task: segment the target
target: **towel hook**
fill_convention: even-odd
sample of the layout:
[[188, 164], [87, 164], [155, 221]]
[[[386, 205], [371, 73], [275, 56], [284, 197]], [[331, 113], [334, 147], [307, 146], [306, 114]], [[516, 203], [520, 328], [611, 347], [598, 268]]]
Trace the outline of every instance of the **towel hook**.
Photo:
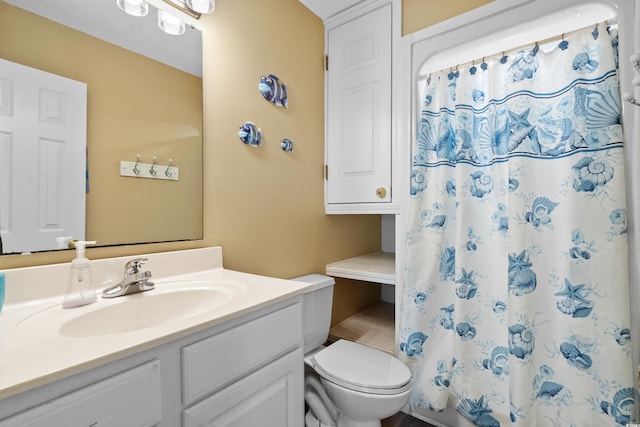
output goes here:
[[627, 101], [632, 104], [636, 106], [640, 106], [640, 101], [639, 101], [635, 98], [634, 98], [632, 94], [627, 92], [627, 93], [622, 94], [622, 99], [625, 101]]
[[635, 53], [631, 55], [630, 59], [631, 63], [636, 71], [640, 73], [640, 53]]
[[133, 169], [134, 174], [138, 175], [140, 172], [140, 168], [139, 170], [138, 166], [140, 159], [141, 155], [139, 154], [137, 154], [136, 157], [136, 162]]
[[153, 156], [153, 162], [150, 168], [149, 173], [153, 176], [155, 176], [157, 172], [156, 168], [155, 168], [157, 160], [157, 157], [155, 156]]
[[174, 174], [170, 172], [169, 172], [171, 167], [173, 166], [173, 161], [170, 157], [168, 165], [164, 173], [166, 177], [170, 177]]

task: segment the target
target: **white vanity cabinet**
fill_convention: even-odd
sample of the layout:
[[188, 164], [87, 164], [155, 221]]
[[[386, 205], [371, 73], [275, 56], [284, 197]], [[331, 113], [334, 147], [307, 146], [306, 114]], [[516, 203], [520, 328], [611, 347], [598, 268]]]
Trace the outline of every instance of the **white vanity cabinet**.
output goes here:
[[284, 427], [298, 427], [304, 424], [304, 408], [301, 297], [297, 296], [208, 328], [183, 336], [149, 349], [98, 366], [82, 373], [0, 400], [0, 427], [123, 427], [154, 426], [167, 427], [188, 426], [236, 426], [269, 425]]
[[325, 68], [326, 72], [325, 175], [325, 209], [327, 213], [389, 213], [398, 211], [393, 196], [393, 172], [392, 79], [393, 38], [392, 33], [392, 3], [388, 1], [371, 1], [361, 3], [324, 21], [325, 26], [326, 58]]

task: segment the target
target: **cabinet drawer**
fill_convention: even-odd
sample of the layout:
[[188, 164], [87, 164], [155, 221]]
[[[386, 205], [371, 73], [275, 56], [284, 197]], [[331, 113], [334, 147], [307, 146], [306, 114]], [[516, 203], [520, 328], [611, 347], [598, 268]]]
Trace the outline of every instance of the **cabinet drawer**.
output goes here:
[[302, 360], [302, 350], [298, 349], [293, 352], [235, 383], [191, 407], [183, 411], [183, 427], [193, 427], [212, 426], [221, 427], [244, 426], [263, 426], [296, 427], [304, 425], [304, 403], [303, 399], [304, 387], [304, 370]]
[[283, 309], [266, 315], [194, 344], [182, 348], [183, 390], [183, 403], [187, 405], [225, 386], [249, 372], [257, 369], [298, 346], [301, 346], [302, 335], [301, 326], [301, 305], [297, 303]]
[[73, 392], [1, 421], [0, 427], [47, 427], [54, 426], [77, 427], [119, 427], [126, 426], [135, 427], [152, 426], [158, 424], [162, 418], [160, 363], [155, 360]]

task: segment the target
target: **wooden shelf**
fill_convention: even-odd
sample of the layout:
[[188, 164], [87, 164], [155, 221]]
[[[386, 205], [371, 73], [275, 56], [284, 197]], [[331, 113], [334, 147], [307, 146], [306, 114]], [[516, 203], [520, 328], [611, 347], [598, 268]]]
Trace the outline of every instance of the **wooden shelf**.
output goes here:
[[329, 337], [329, 341], [335, 341], [339, 339], [344, 339], [356, 342], [379, 349], [393, 355], [395, 354], [395, 305], [390, 303], [379, 302], [352, 316], [343, 321], [330, 330]]
[[360, 256], [339, 261], [326, 266], [326, 273], [331, 276], [387, 284], [395, 285], [395, 254], [391, 253], [378, 252], [367, 255]]

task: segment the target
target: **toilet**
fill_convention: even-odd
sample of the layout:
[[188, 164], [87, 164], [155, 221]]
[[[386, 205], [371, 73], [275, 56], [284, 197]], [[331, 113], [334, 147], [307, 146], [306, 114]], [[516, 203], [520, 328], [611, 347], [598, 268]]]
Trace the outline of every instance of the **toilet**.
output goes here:
[[358, 343], [344, 340], [340, 340], [326, 347], [324, 345], [328, 337], [330, 326], [334, 279], [320, 274], [309, 274], [292, 280], [313, 284], [312, 288], [303, 295], [303, 325], [305, 364], [305, 400], [309, 408], [305, 417], [305, 427], [381, 427], [381, 420], [400, 411], [408, 401], [411, 390], [411, 375], [407, 366], [387, 353]]

